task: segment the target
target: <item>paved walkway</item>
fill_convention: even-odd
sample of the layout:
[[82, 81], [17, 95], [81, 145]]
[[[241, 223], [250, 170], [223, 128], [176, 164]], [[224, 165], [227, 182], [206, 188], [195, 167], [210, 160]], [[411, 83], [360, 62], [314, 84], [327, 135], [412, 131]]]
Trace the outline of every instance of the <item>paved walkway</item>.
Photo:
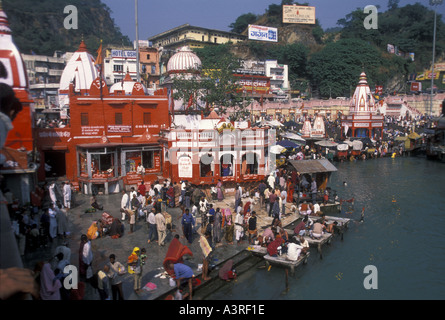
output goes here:
[[[173, 229], [167, 236], [165, 246], [160, 246], [155, 242], [147, 243], [148, 235], [148, 229], [145, 221], [137, 222], [133, 233], [129, 234], [129, 225], [125, 222], [125, 233], [120, 239], [113, 239], [109, 236], [92, 240], [93, 257], [93, 271], [97, 271], [107, 263], [110, 254], [115, 254], [117, 260], [126, 266], [126, 262], [134, 247], [146, 248], [148, 259], [143, 267], [142, 286], [150, 282], [158, 287], [154, 290], [137, 294], [133, 291], [133, 276], [128, 273], [122, 276], [124, 296], [125, 300], [154, 300], [172, 290], [169, 284], [169, 276], [165, 277], [164, 270], [162, 264], [171, 241], [175, 234], [180, 234], [181, 242], [189, 247], [193, 253], [192, 257], [186, 256], [185, 263], [193, 269], [195, 275], [202, 281], [199, 267], [203, 261], [203, 255], [199, 243], [199, 234], [195, 234], [192, 243], [188, 244], [182, 233], [180, 222], [181, 212], [180, 208], [168, 208], [167, 211], [172, 215]], [[83, 213], [89, 205], [89, 196], [76, 194], [75, 207], [69, 211], [69, 227], [71, 232], [67, 239], [56, 239], [46, 247], [37, 249], [35, 253], [26, 253], [23, 260], [25, 267], [34, 268], [36, 262], [44, 260], [48, 261], [52, 257], [56, 247], [66, 241], [71, 250], [71, 264], [78, 266], [78, 253], [81, 234], [85, 234], [93, 221], [100, 219], [103, 211], [98, 211], [94, 213]], [[210, 263], [218, 267], [226, 261], [244, 250], [248, 245], [247, 241], [243, 241], [240, 245], [234, 244], [229, 246], [224, 239], [221, 245], [214, 250], [214, 260]], [[98, 203], [103, 204], [104, 210], [116, 218], [120, 218], [119, 206], [120, 207], [121, 194], [113, 194], [111, 195], [100, 195], [96, 196]], [[259, 205], [254, 203], [253, 209], [258, 213], [258, 224], [259, 228], [270, 225], [272, 218], [268, 217], [264, 210], [260, 210]], [[212, 202], [214, 207], [229, 208], [234, 212], [234, 197], [229, 197], [221, 202]], [[87, 285], [84, 300], [98, 300], [99, 296], [96, 290]], [[283, 219], [283, 226], [298, 218], [298, 214], [293, 213]], [[200, 224], [199, 217], [196, 224]]]

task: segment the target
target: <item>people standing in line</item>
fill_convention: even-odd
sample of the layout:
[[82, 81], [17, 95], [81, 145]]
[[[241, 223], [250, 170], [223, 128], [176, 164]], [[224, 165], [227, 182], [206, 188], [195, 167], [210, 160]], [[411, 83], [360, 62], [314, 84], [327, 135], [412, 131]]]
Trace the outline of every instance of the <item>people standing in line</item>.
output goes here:
[[61, 300], [60, 289], [62, 285], [59, 279], [57, 279], [51, 267], [50, 263], [46, 262], [45, 263], [41, 263], [36, 267], [36, 271], [38, 272], [40, 280], [40, 298], [43, 300]]
[[61, 209], [61, 205], [58, 201], [54, 209], [56, 213], [57, 233], [59, 236], [65, 238], [69, 232], [68, 227], [68, 220], [65, 209]]
[[224, 199], [223, 185], [220, 179], [218, 179], [218, 182], [216, 187], [217, 189], [217, 200], [219, 201], [223, 201]]
[[284, 187], [281, 192], [281, 216], [285, 216], [286, 207], [287, 199], [288, 195], [286, 190]]
[[235, 192], [235, 211], [240, 204], [242, 195], [242, 190], [240, 185], [238, 184], [237, 184]]
[[189, 213], [189, 209], [185, 209], [185, 211], [183, 215], [182, 216], [181, 222], [183, 229], [183, 233], [189, 243], [192, 243], [193, 234], [192, 229], [193, 224], [194, 226], [194, 221], [193, 216]]
[[208, 220], [207, 214], [208, 206], [208, 201], [204, 198], [206, 197], [201, 197], [199, 203], [199, 210], [201, 218], [201, 227], [205, 228], [207, 224]]
[[121, 276], [126, 273], [125, 271], [125, 267], [118, 261], [116, 261], [116, 258], [114, 254], [109, 255], [109, 263], [108, 261], [109, 270], [107, 274], [111, 281], [111, 287], [112, 299], [115, 300], [124, 300], [124, 297], [122, 287], [122, 283]]
[[230, 209], [228, 208], [226, 208], [224, 216], [225, 237], [226, 242], [229, 244], [233, 244], [234, 226], [232, 219], [232, 213]]
[[145, 195], [147, 190], [146, 189], [146, 185], [145, 185], [143, 180], [142, 180], [140, 185], [138, 187], [138, 191], [141, 195]]
[[63, 204], [66, 210], [69, 210], [71, 207], [71, 196], [72, 192], [70, 183], [62, 182], [63, 199], [64, 203]]
[[270, 209], [270, 193], [271, 195], [270, 188], [268, 187], [266, 187], [264, 191], [264, 207], [266, 212], [269, 213]]
[[111, 268], [107, 265], [105, 265], [102, 270], [99, 270], [97, 274], [97, 280], [98, 280], [97, 285], [98, 293], [99, 291], [100, 300], [109, 300], [109, 281], [108, 274]]
[[137, 193], [133, 193], [132, 196], [130, 206], [131, 210], [134, 214], [135, 218], [137, 218], [139, 209], [141, 204], [140, 203]]
[[[49, 231], [50, 241], [52, 242], [55, 237], [56, 239], [57, 235], [57, 218], [56, 220], [57, 213], [55, 209], [53, 208], [48, 208], [49, 222]], [[54, 206], [56, 205], [55, 203]]]
[[[237, 244], [240, 244], [244, 235], [244, 220], [243, 216], [242, 209], [238, 210], [235, 218], [235, 233]], [[237, 207], [240, 208], [241, 208], [241, 206]]]
[[221, 212], [221, 210], [218, 206], [218, 208], [216, 208], [213, 225], [213, 242], [215, 246], [219, 244], [221, 242], [222, 226], [223, 216]]
[[310, 186], [312, 197], [312, 203], [314, 204], [316, 203], [317, 191], [317, 184], [315, 178], [313, 178], [311, 182]]
[[121, 210], [121, 219], [123, 222], [126, 218], [126, 212], [130, 207], [130, 201], [129, 196], [125, 190], [123, 188], [122, 192], [121, 205], [120, 212]]
[[185, 191], [185, 196], [184, 194], [185, 200], [185, 207], [186, 209], [190, 209], [190, 204], [192, 191], [190, 186], [188, 185], [187, 184]]
[[202, 252], [204, 257], [203, 261], [202, 272], [202, 279], [205, 281], [210, 280], [209, 273], [209, 265], [211, 261], [212, 257], [212, 248], [209, 243], [206, 236], [202, 235], [200, 235], [200, 239], [199, 241]]
[[134, 232], [134, 228], [136, 221], [136, 215], [135, 211], [129, 209], [128, 208], [127, 213], [129, 216], [129, 222], [130, 230], [129, 232], [130, 234]]
[[271, 192], [269, 196], [269, 208], [268, 215], [269, 217], [273, 216], [273, 212], [275, 203], [277, 200], [277, 194], [276, 196], [275, 192]]
[[155, 212], [156, 212], [154, 208], [152, 208], [148, 214], [147, 216], [148, 230], [148, 239], [147, 243], [149, 243], [152, 241], [156, 241], [158, 240], [158, 236], [156, 223]]
[[51, 201], [52, 206], [55, 206], [56, 204], [57, 199], [56, 194], [56, 184], [53, 180], [48, 187], [49, 196]]
[[262, 180], [258, 186], [258, 190], [259, 194], [260, 204], [259, 202], [261, 209], [265, 204], [265, 197], [264, 193], [267, 188], [267, 187], [263, 180]]
[[272, 171], [267, 179], [267, 182], [271, 190], [274, 190], [275, 184], [275, 178], [273, 173]]
[[181, 186], [175, 182], [173, 183], [174, 195], [174, 205], [175, 207], [179, 207], [180, 203], [179, 198], [180, 200], [181, 192]]
[[141, 253], [139, 248], [135, 247], [133, 250], [132, 254], [129, 256], [127, 261], [128, 265], [128, 272], [133, 275], [134, 279], [134, 286], [133, 286], [135, 293], [139, 294], [142, 290], [141, 289], [142, 267], [140, 256]]
[[162, 214], [159, 210], [155, 216], [156, 225], [158, 236], [158, 244], [159, 246], [163, 246], [165, 245], [166, 231], [166, 220], [163, 214]]
[[252, 244], [257, 235], [257, 220], [256, 211], [252, 211], [251, 215], [248, 220], [247, 225], [248, 223], [248, 236], [249, 244]]
[[91, 243], [90, 241], [85, 234], [81, 234], [81, 241], [79, 249], [79, 276], [84, 279], [89, 280], [92, 276], [92, 267], [93, 255], [91, 247]]

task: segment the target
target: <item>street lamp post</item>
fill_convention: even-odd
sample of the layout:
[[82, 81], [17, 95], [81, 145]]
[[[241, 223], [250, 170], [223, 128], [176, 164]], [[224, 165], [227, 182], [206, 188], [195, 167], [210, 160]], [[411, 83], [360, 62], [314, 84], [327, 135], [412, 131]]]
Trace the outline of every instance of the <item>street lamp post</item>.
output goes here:
[[138, 0], [135, 0], [135, 17], [136, 41], [136, 68], [137, 82], [140, 82], [140, 78], [139, 61], [140, 60], [139, 55], [139, 41], [138, 14]]
[[[437, 10], [433, 9], [434, 13], [434, 23], [433, 42], [432, 62], [431, 85], [431, 95], [430, 100], [431, 98], [430, 112], [432, 116], [433, 110], [433, 102], [434, 82], [434, 70], [435, 56], [435, 52], [436, 32], [436, 11]], [[433, 6], [441, 5], [443, 2], [443, 0], [430, 0], [430, 5]]]

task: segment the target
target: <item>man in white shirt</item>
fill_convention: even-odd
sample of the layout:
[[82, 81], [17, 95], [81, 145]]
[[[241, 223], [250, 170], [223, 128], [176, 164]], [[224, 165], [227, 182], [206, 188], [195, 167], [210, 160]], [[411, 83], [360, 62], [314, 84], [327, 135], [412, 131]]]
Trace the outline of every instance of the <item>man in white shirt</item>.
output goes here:
[[269, 186], [270, 186], [272, 190], [274, 190], [275, 180], [275, 176], [274, 178], [272, 171], [267, 179], [267, 182]]
[[62, 182], [63, 186], [63, 193], [64, 207], [68, 210], [70, 209], [71, 205], [71, 188], [70, 183], [68, 183]]
[[159, 193], [160, 195], [161, 193], [162, 187], [160, 183], [158, 182], [160, 181], [156, 181], [154, 186], [153, 188], [157, 189]]
[[166, 220], [164, 216], [161, 212], [158, 212], [155, 216], [157, 230], [158, 232], [158, 245], [160, 246], [164, 246], [165, 243], [164, 243], [166, 236]]
[[241, 209], [238, 210], [237, 208], [237, 213], [235, 219], [235, 229], [236, 239], [238, 244], [241, 242], [244, 235], [244, 220], [242, 212], [241, 206], [237, 207]]
[[148, 224], [149, 233], [148, 235], [148, 239], [147, 243], [149, 243], [154, 240], [154, 241], [158, 241], [157, 227], [156, 225], [155, 210], [153, 207], [148, 214], [146, 220]]
[[55, 191], [56, 186], [55, 182], [53, 182], [49, 185], [48, 189], [49, 191], [49, 195], [52, 203], [52, 207], [54, 207], [56, 204], [57, 199], [56, 196], [56, 189]]
[[288, 246], [287, 253], [287, 259], [293, 261], [297, 261], [303, 248], [304, 247], [299, 244], [298, 244], [295, 238], [292, 238], [290, 242], [288, 243], [287, 248]]
[[140, 162], [137, 168], [137, 174], [143, 174], [145, 173], [145, 169], [141, 163]]
[[286, 189], [283, 189], [281, 192], [281, 200], [282, 198], [281, 207], [281, 215], [283, 215], [284, 217], [285, 213], [286, 206], [287, 200], [287, 193]]
[[130, 208], [129, 207], [130, 202], [129, 200], [129, 196], [126, 192], [125, 190], [122, 190], [121, 206], [121, 210], [122, 220], [125, 220], [126, 215], [125, 211]]

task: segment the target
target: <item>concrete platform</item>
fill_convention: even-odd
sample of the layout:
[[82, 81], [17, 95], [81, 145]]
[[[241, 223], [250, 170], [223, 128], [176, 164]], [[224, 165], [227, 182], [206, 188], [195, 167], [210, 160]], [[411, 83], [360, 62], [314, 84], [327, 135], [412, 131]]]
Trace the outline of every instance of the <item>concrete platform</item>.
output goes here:
[[[198, 267], [203, 261], [203, 255], [199, 243], [199, 233], [194, 234], [192, 243], [188, 244], [182, 233], [180, 222], [182, 211], [178, 208], [168, 208], [167, 210], [172, 216], [173, 230], [167, 233], [166, 246], [160, 246], [155, 242], [147, 243], [148, 235], [148, 228], [145, 221], [137, 221], [134, 232], [130, 234], [128, 222], [124, 222], [125, 234], [117, 240], [110, 237], [99, 238], [91, 241], [93, 252], [93, 271], [97, 271], [107, 263], [110, 254], [115, 254], [117, 260], [126, 266], [126, 262], [134, 247], [146, 248], [148, 259], [143, 267], [142, 282], [142, 287], [150, 281], [158, 287], [154, 290], [137, 294], [133, 291], [133, 276], [128, 273], [122, 276], [124, 299], [129, 300], [145, 300], [162, 299], [173, 289], [169, 284], [169, 276], [165, 277], [162, 263], [165, 257], [170, 242], [175, 234], [179, 234], [181, 242], [189, 247], [193, 253], [193, 257], [187, 257], [185, 261], [194, 271], [194, 275], [202, 281], [201, 286], [206, 284], [201, 278], [201, 272]], [[96, 196], [98, 203], [103, 204], [104, 210], [91, 213], [84, 213], [85, 209], [89, 207], [89, 196], [76, 193], [74, 207], [68, 212], [70, 235], [65, 239], [56, 239], [46, 247], [42, 247], [31, 253], [25, 253], [23, 260], [25, 267], [33, 269], [37, 261], [47, 261], [52, 258], [56, 247], [67, 241], [71, 251], [71, 264], [78, 267], [78, 254], [81, 234], [85, 234], [93, 221], [100, 219], [103, 211], [107, 212], [116, 218], [120, 218], [119, 206], [120, 207], [121, 194], [101, 195]], [[214, 272], [217, 278], [216, 270], [228, 260], [243, 252], [248, 245], [248, 240], [243, 241], [240, 245], [235, 244], [229, 245], [223, 239], [221, 245], [215, 248], [212, 263], [215, 267]], [[273, 221], [258, 204], [254, 204], [253, 209], [257, 212], [259, 230], [263, 229]], [[234, 212], [234, 197], [229, 197], [220, 202], [212, 202], [214, 207], [229, 208]], [[84, 300], [99, 300], [99, 293], [88, 284], [87, 285]], [[282, 218], [283, 227], [299, 217], [299, 215], [294, 213]], [[196, 224], [200, 225], [199, 217]]]

